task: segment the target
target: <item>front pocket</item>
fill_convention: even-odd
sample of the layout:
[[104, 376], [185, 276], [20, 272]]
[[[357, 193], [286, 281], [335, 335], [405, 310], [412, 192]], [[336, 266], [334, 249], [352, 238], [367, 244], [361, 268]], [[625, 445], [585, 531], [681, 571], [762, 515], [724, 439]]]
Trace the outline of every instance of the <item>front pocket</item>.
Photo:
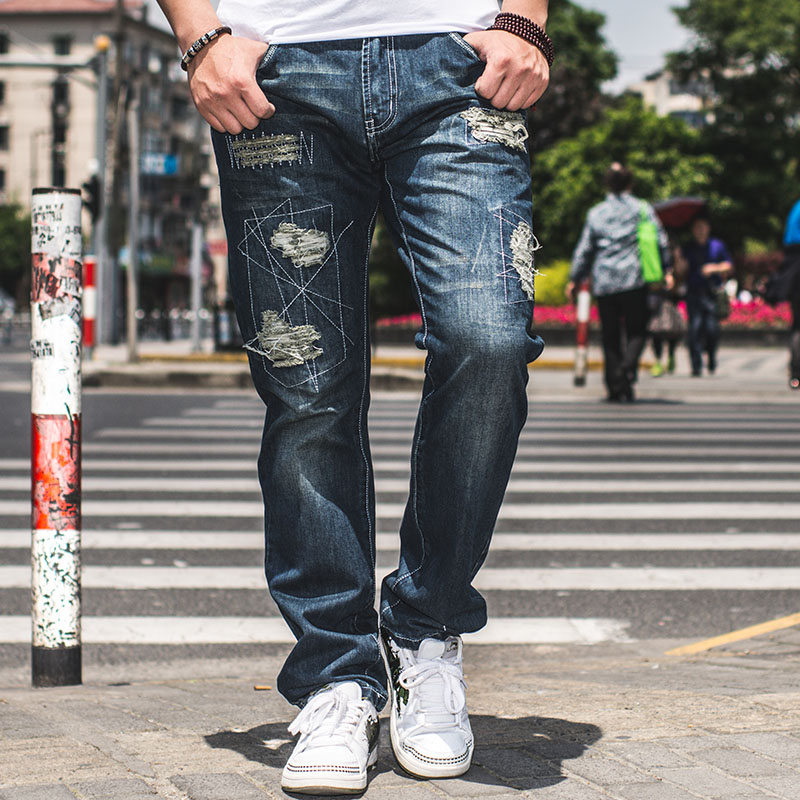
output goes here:
[[475, 48], [464, 39], [462, 34], [455, 32], [450, 32], [448, 35], [461, 49], [475, 60], [483, 62]]

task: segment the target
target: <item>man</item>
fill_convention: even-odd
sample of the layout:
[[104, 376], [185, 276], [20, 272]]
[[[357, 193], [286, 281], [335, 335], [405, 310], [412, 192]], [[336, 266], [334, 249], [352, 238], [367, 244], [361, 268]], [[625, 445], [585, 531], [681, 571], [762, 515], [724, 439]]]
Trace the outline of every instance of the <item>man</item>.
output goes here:
[[[268, 408], [258, 469], [265, 500], [266, 570], [270, 591], [298, 640], [277, 680], [280, 692], [302, 709], [289, 730], [301, 734], [282, 776], [285, 790], [310, 793], [361, 792], [376, 756], [377, 714], [388, 698], [381, 640], [391, 671], [391, 738], [394, 752], [404, 769], [420, 777], [452, 777], [469, 769], [473, 745], [465, 701], [460, 635], [484, 626], [487, 606], [470, 584], [485, 557], [526, 414], [527, 366], [544, 346], [531, 330], [534, 244], [525, 112], [546, 90], [553, 47], [544, 33], [548, 0], [506, 0], [500, 16], [495, 0], [395, 3], [379, 7], [364, 0], [221, 0], [218, 17], [207, 0], [159, 0], [178, 38], [196, 106], [212, 127], [230, 255], [230, 282], [256, 388]], [[369, 360], [366, 266], [375, 215], [380, 208], [412, 277], [424, 323], [415, 342], [428, 352], [423, 396], [413, 440], [410, 495], [400, 529], [400, 564], [381, 586], [380, 625], [374, 607], [374, 487], [367, 432]]]
[[732, 273], [731, 258], [726, 246], [721, 240], [711, 237], [711, 227], [708, 217], [704, 213], [694, 219], [691, 226], [691, 240], [683, 247], [678, 270], [685, 280], [687, 309], [689, 320], [689, 345], [692, 377], [700, 377], [702, 373], [704, 350], [707, 356], [707, 367], [709, 374], [715, 374], [720, 334], [720, 320], [716, 297], [717, 292], [723, 291], [724, 279]]
[[783, 275], [786, 297], [790, 301], [792, 312], [792, 320], [790, 338], [790, 366], [789, 387], [794, 391], [800, 390], [800, 199], [792, 208], [787, 219], [783, 242], [784, 248], [784, 262], [781, 270]]
[[657, 226], [662, 267], [666, 267], [669, 259], [668, 240], [652, 207], [632, 194], [634, 174], [620, 162], [614, 162], [605, 174], [605, 183], [609, 192], [605, 200], [590, 210], [573, 256], [567, 294], [572, 295], [576, 283], [591, 278], [592, 292], [596, 299], [601, 323], [604, 358], [604, 378], [609, 402], [632, 402], [639, 360], [647, 338], [648, 308], [647, 290], [639, 256], [638, 227], [643, 215]]

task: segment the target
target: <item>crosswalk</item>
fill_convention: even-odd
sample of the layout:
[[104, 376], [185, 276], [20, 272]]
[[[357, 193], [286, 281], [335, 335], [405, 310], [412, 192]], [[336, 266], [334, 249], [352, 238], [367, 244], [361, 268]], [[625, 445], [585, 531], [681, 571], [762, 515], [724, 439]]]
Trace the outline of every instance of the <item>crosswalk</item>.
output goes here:
[[[592, 403], [536, 403], [532, 407], [487, 563], [474, 582], [490, 603], [490, 625], [469, 639], [480, 644], [583, 644], [712, 635], [800, 610], [800, 414], [791, 406], [647, 404], [618, 408]], [[292, 637], [266, 592], [262, 566], [262, 506], [255, 470], [263, 412], [257, 400], [243, 393], [211, 396], [193, 395], [170, 412], [108, 425], [88, 435], [84, 443], [83, 642], [101, 645], [144, 645], [289, 643]], [[381, 394], [373, 400], [370, 425], [376, 481], [378, 577], [392, 570], [398, 555], [397, 529], [403, 512], [416, 401], [404, 395]], [[13, 453], [0, 461], [0, 645], [29, 643], [29, 476], [27, 459]]]

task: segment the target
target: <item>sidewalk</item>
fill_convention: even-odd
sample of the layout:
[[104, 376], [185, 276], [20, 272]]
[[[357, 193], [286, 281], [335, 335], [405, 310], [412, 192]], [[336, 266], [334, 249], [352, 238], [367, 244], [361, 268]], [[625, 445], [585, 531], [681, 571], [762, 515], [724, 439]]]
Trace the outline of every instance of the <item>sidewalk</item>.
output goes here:
[[[92, 358], [83, 360], [84, 384], [89, 387], [208, 388], [212, 389], [251, 388], [251, 383], [245, 354], [240, 351], [213, 354], [211, 341], [203, 342], [203, 352], [193, 353], [187, 340], [169, 342], [141, 342], [138, 363], [126, 363], [125, 345], [97, 347]], [[699, 379], [689, 377], [688, 355], [683, 347], [679, 352], [676, 373], [655, 379], [650, 376], [651, 352], [644, 352], [637, 391], [640, 400], [652, 402], [682, 402], [688, 400], [703, 402], [798, 402], [799, 398], [787, 389], [787, 349], [772, 346], [722, 347], [717, 374]], [[602, 380], [602, 351], [597, 345], [589, 348], [589, 371], [587, 385], [579, 388], [573, 385], [574, 347], [550, 344], [532, 366], [528, 393], [535, 398], [557, 401], [603, 400], [605, 393]], [[425, 353], [412, 345], [384, 344], [374, 349], [372, 361], [372, 388], [379, 390], [405, 390], [418, 392], [422, 384]]]
[[[766, 798], [796, 799], [800, 788], [800, 630], [796, 627], [689, 657], [665, 656], [665, 650], [685, 642], [659, 641], [587, 646], [466, 646], [471, 716], [477, 743], [473, 768], [463, 779], [419, 782], [401, 773], [392, 756], [384, 713], [380, 757], [365, 797], [370, 799], [431, 800], [438, 798], [533, 798], [537, 800], [758, 800]], [[272, 689], [254, 691], [254, 685], [273, 685], [284, 651], [273, 648], [264, 659], [133, 664], [124, 666], [92, 665], [87, 651], [84, 686], [34, 690], [26, 687], [28, 675], [0, 673], [0, 797], [4, 800], [141, 800], [158, 797], [185, 800], [263, 800], [282, 797], [279, 774], [291, 747], [286, 727], [294, 712]]]

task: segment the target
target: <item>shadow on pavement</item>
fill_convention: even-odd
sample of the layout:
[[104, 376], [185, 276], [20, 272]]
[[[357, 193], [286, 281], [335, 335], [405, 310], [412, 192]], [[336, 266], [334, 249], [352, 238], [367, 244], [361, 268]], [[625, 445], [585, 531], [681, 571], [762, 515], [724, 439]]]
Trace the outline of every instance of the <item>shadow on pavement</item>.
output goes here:
[[[565, 779], [561, 769], [563, 761], [577, 758], [602, 737], [602, 730], [596, 725], [555, 718], [538, 717], [506, 718], [484, 715], [471, 715], [470, 719], [477, 744], [472, 769], [458, 780], [464, 783], [494, 785], [507, 789], [509, 784], [520, 790], [536, 789], [555, 784]], [[231, 750], [262, 766], [282, 768], [292, 751], [295, 742], [289, 739], [285, 722], [261, 725], [246, 731], [222, 731], [203, 737], [211, 748]], [[376, 769], [371, 772], [371, 780], [384, 773], [391, 772], [406, 776], [404, 772], [397, 766], [391, 753], [387, 721], [384, 717], [381, 728], [380, 755]]]

